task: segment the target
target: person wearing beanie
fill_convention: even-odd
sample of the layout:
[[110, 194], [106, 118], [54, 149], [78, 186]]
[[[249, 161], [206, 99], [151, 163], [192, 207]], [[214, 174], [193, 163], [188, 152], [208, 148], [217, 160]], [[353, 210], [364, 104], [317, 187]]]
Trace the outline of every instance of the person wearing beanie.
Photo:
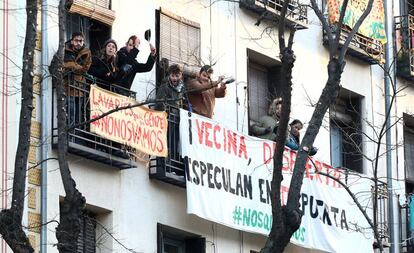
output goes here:
[[[119, 77], [119, 72], [117, 66], [117, 54], [116, 56], [117, 49], [117, 45], [114, 39], [110, 39], [105, 42], [103, 47], [101, 50], [99, 55], [92, 58], [92, 64], [90, 68], [88, 73], [99, 79], [104, 82], [109, 84], [116, 83]], [[109, 89], [109, 85], [100, 85], [104, 88]]]
[[154, 46], [150, 43], [150, 48], [151, 52], [147, 59], [147, 63], [139, 63], [136, 59], [139, 52], [138, 46], [140, 45], [140, 39], [135, 35], [131, 35], [125, 45], [125, 46], [120, 49], [117, 54], [118, 60], [117, 65], [121, 72], [120, 77], [119, 83], [122, 87], [130, 89], [134, 80], [136, 73], [150, 72], [155, 62], [156, 50]]

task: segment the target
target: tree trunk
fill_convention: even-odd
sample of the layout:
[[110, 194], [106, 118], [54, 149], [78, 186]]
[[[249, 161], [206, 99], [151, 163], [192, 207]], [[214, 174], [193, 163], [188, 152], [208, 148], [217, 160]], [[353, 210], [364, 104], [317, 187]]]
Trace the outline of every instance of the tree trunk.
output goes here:
[[308, 152], [311, 148], [322, 124], [323, 119], [327, 110], [337, 97], [339, 92], [341, 76], [346, 63], [338, 61], [335, 57], [328, 62], [328, 80], [317, 103], [314, 111], [303, 139], [300, 145], [296, 159], [291, 182], [289, 189], [287, 205], [290, 210], [299, 210], [300, 206], [300, 194], [306, 165], [308, 157]]
[[[301, 220], [301, 213], [297, 212], [293, 214], [294, 212], [286, 208], [281, 201], [280, 193], [281, 183], [283, 179], [282, 170], [282, 164], [284, 148], [287, 136], [289, 118], [290, 114], [291, 101], [292, 71], [294, 64], [295, 56], [290, 44], [287, 48], [282, 48], [281, 59], [282, 65], [281, 70], [282, 96], [283, 98], [281, 115], [277, 132], [276, 141], [277, 145], [275, 151], [273, 159], [274, 169], [273, 173], [271, 194], [272, 200], [272, 214], [273, 218], [271, 231], [264, 247], [261, 251], [261, 253], [271, 253], [282, 252], [288, 244], [293, 233], [299, 228]], [[292, 36], [289, 40], [293, 40]]]
[[37, 1], [33, 0], [26, 0], [26, 13], [27, 17], [25, 41], [23, 55], [22, 79], [21, 86], [21, 107], [19, 123], [19, 137], [15, 160], [14, 171], [12, 199], [11, 208], [2, 210], [0, 214], [0, 233], [13, 252], [20, 253], [30, 253], [34, 251], [29, 242], [28, 238], [22, 228], [22, 222], [24, 207], [24, 202], [26, 186], [27, 163], [30, 144], [30, 138], [31, 118], [33, 107], [33, 84], [34, 52], [36, 35], [37, 21]]
[[53, 86], [56, 87], [57, 103], [58, 142], [58, 158], [60, 171], [63, 184], [66, 195], [60, 209], [60, 222], [56, 230], [56, 235], [58, 242], [58, 250], [62, 253], [71, 253], [77, 251], [77, 240], [80, 230], [80, 218], [85, 205], [85, 199], [79, 191], [77, 190], [75, 181], [72, 177], [67, 160], [67, 137], [68, 133], [67, 129], [67, 99], [64, 86], [63, 76], [64, 39], [65, 25], [66, 21], [65, 16], [65, 1], [61, 0], [59, 4], [59, 45], [57, 53], [54, 56], [51, 63], [50, 70], [52, 77]]

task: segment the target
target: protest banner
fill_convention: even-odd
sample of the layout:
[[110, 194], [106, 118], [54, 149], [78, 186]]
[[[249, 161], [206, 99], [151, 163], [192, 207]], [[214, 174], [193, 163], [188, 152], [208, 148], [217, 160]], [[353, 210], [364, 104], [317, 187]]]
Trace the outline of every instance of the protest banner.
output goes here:
[[[359, 28], [358, 33], [370, 38], [375, 39], [379, 41], [384, 45], [387, 41], [385, 30], [384, 11], [383, 0], [374, 0], [371, 12], [370, 13]], [[352, 29], [366, 8], [369, 0], [349, 0], [345, 14], [344, 18], [343, 23], [348, 26]], [[333, 24], [339, 21], [339, 18], [342, 6], [343, 0], [328, 0], [328, 10], [329, 22]]]
[[[90, 126], [91, 132], [110, 140], [129, 146], [147, 154], [164, 157], [168, 156], [167, 139], [167, 127], [168, 129], [167, 113], [158, 111], [152, 110], [144, 106], [139, 106], [128, 109], [117, 111], [94, 122]], [[138, 104], [135, 100], [129, 98], [106, 90], [92, 84], [90, 92], [90, 118], [93, 119], [111, 110], [121, 107]]]
[[[185, 157], [186, 167], [187, 212], [218, 223], [240, 230], [268, 235], [272, 225], [271, 198], [270, 194], [273, 169], [273, 153], [276, 143], [249, 136], [226, 127], [212, 120], [181, 109], [180, 114], [180, 126], [181, 154]], [[352, 199], [341, 185], [334, 180], [315, 173], [315, 169], [329, 174], [336, 178], [345, 177], [342, 172], [321, 161], [308, 159], [301, 194], [301, 208], [304, 214], [301, 225], [291, 238], [291, 242], [304, 247], [333, 252], [352, 252], [356, 248], [361, 252], [372, 252], [373, 234], [367, 222]], [[283, 161], [283, 178], [281, 192], [282, 203], [286, 203], [293, 169], [297, 153], [286, 148]], [[370, 183], [362, 178], [357, 176], [347, 175], [347, 182], [353, 192], [357, 192], [365, 201], [370, 198]], [[362, 201], [362, 205], [368, 204]]]

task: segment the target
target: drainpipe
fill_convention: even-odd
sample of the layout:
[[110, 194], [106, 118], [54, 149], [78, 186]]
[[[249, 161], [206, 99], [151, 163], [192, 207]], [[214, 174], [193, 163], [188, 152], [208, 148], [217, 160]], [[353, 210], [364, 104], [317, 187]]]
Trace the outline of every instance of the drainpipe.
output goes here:
[[[49, 79], [45, 77], [49, 76], [47, 67], [49, 63], [48, 54], [48, 28], [47, 24], [48, 6], [48, 0], [42, 0], [41, 25], [41, 38], [42, 42], [41, 61], [42, 70], [41, 99], [41, 131], [42, 137], [41, 144], [41, 161], [45, 161], [48, 157], [48, 135], [50, 132], [48, 129], [48, 122], [50, 122], [49, 107], [50, 106], [49, 99]], [[47, 162], [42, 162], [41, 165], [41, 220], [42, 224], [47, 224]], [[40, 253], [47, 253], [47, 226], [41, 226]]]
[[[386, 132], [386, 160], [388, 203], [388, 223], [390, 231], [390, 253], [394, 253], [399, 252], [397, 231], [394, 226], [396, 221], [394, 214], [395, 206], [394, 202], [393, 189], [393, 176], [392, 155], [392, 151], [391, 132], [390, 128], [391, 126], [390, 119], [391, 113], [386, 119], [386, 129], [388, 129]], [[384, 0], [385, 22], [386, 30], [387, 42], [385, 46], [385, 69], [389, 71], [389, 75], [385, 75], [384, 85], [385, 101], [385, 111], [387, 111], [391, 105], [390, 104], [390, 86], [392, 85], [391, 78], [395, 79], [395, 66], [393, 63], [394, 59], [393, 36], [394, 23], [393, 10], [393, 1], [389, 0]]]

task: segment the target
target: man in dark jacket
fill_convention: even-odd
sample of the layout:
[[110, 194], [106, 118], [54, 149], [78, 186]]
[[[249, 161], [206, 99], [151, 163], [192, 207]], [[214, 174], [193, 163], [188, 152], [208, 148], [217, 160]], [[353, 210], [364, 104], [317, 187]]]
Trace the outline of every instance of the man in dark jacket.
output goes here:
[[85, 47], [84, 42], [85, 38], [82, 32], [74, 32], [71, 37], [70, 41], [66, 42], [64, 53], [64, 63], [63, 65], [65, 73], [64, 83], [68, 102], [68, 114], [69, 124], [76, 124], [85, 120], [84, 118], [85, 112], [83, 95], [87, 88], [85, 84], [85, 79], [84, 74], [89, 70], [92, 61], [91, 57], [91, 53], [89, 49]]
[[125, 88], [130, 89], [136, 74], [137, 73], [150, 72], [155, 62], [154, 57], [155, 59], [156, 51], [155, 47], [150, 44], [150, 48], [151, 52], [145, 64], [139, 63], [137, 62], [136, 58], [139, 52], [138, 48], [140, 41], [137, 36], [133, 35], [128, 40], [125, 47], [123, 47], [119, 50], [117, 54], [118, 60], [117, 65], [121, 72], [124, 73], [122, 77], [118, 83]]
[[157, 91], [157, 95], [156, 96], [157, 100], [163, 99], [170, 100], [163, 103], [159, 103], [155, 106], [157, 110], [165, 110], [165, 104], [168, 104], [174, 107], [178, 108], [182, 108], [183, 103], [181, 95], [184, 88], [184, 84], [182, 80], [182, 76], [183, 72], [180, 66], [176, 64], [172, 64], [167, 70], [167, 74], [168, 74], [167, 78], [161, 85]]

